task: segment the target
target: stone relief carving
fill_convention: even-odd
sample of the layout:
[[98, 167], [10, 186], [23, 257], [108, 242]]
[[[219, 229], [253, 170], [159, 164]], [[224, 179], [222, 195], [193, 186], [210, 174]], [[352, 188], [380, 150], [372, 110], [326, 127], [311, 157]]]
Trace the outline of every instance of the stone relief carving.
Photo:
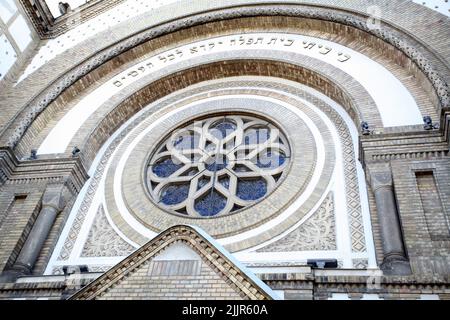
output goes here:
[[12, 148], [16, 146], [25, 132], [37, 116], [63, 91], [79, 79], [113, 57], [122, 53], [137, 45], [156, 37], [185, 28], [204, 23], [225, 19], [253, 16], [268, 15], [282, 15], [325, 20], [348, 25], [367, 32], [389, 43], [407, 55], [421, 69], [431, 82], [441, 103], [442, 108], [450, 106], [450, 94], [448, 85], [430, 61], [424, 57], [420, 50], [399, 36], [396, 31], [388, 26], [384, 26], [380, 29], [371, 29], [364, 17], [358, 18], [352, 15], [336, 13], [332, 10], [320, 8], [309, 9], [302, 6], [291, 6], [273, 6], [246, 7], [220, 10], [180, 19], [145, 31], [129, 38], [93, 56], [69, 72], [51, 85], [29, 104], [27, 110], [18, 124], [10, 135], [7, 145]]
[[380, 188], [387, 187], [392, 187], [393, 182], [392, 179], [392, 174], [390, 166], [383, 163], [382, 165], [372, 165], [368, 166], [369, 172], [369, 177], [373, 192]]
[[121, 238], [111, 226], [106, 217], [103, 206], [100, 206], [92, 225], [81, 255], [83, 257], [108, 257], [127, 256], [133, 252], [135, 248]]
[[259, 252], [281, 252], [300, 251], [323, 250], [336, 250], [336, 240], [335, 225], [334, 210], [333, 195], [331, 191], [325, 199], [317, 211], [307, 220], [296, 229], [283, 238], [267, 246], [256, 251]]

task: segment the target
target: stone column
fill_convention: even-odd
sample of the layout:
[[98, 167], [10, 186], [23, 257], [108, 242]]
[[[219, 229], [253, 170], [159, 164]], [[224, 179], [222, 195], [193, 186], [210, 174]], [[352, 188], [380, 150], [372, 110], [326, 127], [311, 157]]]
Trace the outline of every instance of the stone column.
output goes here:
[[15, 262], [13, 266], [0, 277], [0, 282], [10, 282], [15, 280], [18, 276], [31, 274], [33, 268], [57, 216], [61, 212], [65, 205], [64, 194], [63, 196], [64, 186], [62, 185], [49, 185], [45, 191], [42, 200], [42, 207], [38, 216]]
[[375, 198], [384, 254], [383, 261], [380, 267], [386, 275], [404, 275], [411, 274], [410, 266], [406, 254], [403, 241], [401, 227], [394, 193], [391, 169], [389, 165], [383, 164], [369, 167], [371, 185]]

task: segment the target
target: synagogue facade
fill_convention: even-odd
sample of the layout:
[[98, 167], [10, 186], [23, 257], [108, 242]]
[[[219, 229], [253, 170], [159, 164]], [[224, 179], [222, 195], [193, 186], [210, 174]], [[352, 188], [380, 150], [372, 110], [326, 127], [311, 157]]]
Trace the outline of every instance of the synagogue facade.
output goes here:
[[450, 300], [450, 3], [443, 1], [357, 0], [270, 1], [236, 0], [195, 1], [191, 0], [105, 0], [101, 1], [1, 0], [0, 9], [0, 299], [186, 299], [411, 300]]

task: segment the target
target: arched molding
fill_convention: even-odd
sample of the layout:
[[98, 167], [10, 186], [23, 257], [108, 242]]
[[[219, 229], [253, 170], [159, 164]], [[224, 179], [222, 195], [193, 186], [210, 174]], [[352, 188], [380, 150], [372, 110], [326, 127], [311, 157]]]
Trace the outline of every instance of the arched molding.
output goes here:
[[[330, 76], [341, 76], [346, 78], [348, 84], [352, 79], [337, 70], [326, 75], [292, 64], [266, 60], [235, 60], [233, 61], [222, 61], [190, 68], [170, 75], [140, 88], [130, 88], [131, 93], [124, 98], [122, 93], [109, 102], [109, 112], [101, 117], [99, 122], [95, 124], [86, 140], [82, 141], [81, 147], [84, 151], [81, 156], [84, 164], [88, 167], [95, 157], [98, 150], [114, 131], [145, 106], [184, 87], [205, 81], [244, 75], [253, 76], [269, 76], [296, 81], [321, 91], [326, 90], [330, 97], [344, 106], [355, 123], [359, 123], [364, 118], [370, 118], [379, 126], [381, 122], [375, 105], [370, 97], [364, 89], [354, 83], [355, 87], [349, 90], [340, 86], [334, 81], [329, 79]], [[308, 60], [302, 61], [307, 64]], [[362, 115], [360, 109], [364, 110]]]
[[[233, 84], [231, 94], [250, 94], [260, 92], [262, 98], [282, 99], [301, 108], [304, 101], [313, 110], [317, 107], [325, 113], [321, 116], [308, 115], [319, 123], [328, 116], [337, 128], [339, 133], [333, 133], [333, 141], [341, 141], [345, 150], [337, 151], [327, 143], [331, 143], [330, 137], [324, 137], [323, 141], [326, 145], [322, 152], [331, 157], [335, 151], [337, 156], [342, 153], [353, 172], [342, 172], [342, 177], [337, 179], [335, 192], [347, 192], [347, 196], [337, 195], [338, 199], [351, 198], [359, 193], [361, 200], [348, 200], [346, 209], [339, 209], [340, 217], [344, 222], [340, 225], [347, 225], [348, 220], [352, 235], [341, 238], [348, 248], [340, 251], [345, 267], [356, 266], [358, 261], [364, 258], [366, 267], [368, 256], [370, 265], [374, 265], [372, 254], [370, 219], [365, 194], [365, 179], [356, 158], [357, 150], [357, 133], [354, 125], [344, 110], [340, 106], [338, 111], [332, 111], [337, 105], [323, 95], [314, 90], [290, 81], [266, 77], [237, 77], [228, 79], [220, 79], [194, 85], [180, 91], [191, 91], [184, 96], [174, 94], [167, 96], [138, 113], [116, 132], [98, 154], [95, 163], [90, 172], [92, 177], [84, 193], [79, 196], [80, 204], [73, 213], [76, 223], [67, 225], [53, 256], [53, 263], [57, 265], [72, 263], [84, 263], [84, 258], [77, 255], [83, 243], [83, 236], [74, 243], [78, 233], [85, 235], [89, 227], [91, 208], [95, 208], [99, 200], [107, 204], [106, 212], [124, 239], [136, 246], [143, 243], [159, 231], [157, 223], [172, 223], [161, 221], [176, 217], [166, 213], [142, 225], [141, 218], [145, 219], [146, 212], [152, 212], [146, 219], [151, 219], [159, 214], [147, 206], [146, 196], [138, 195], [141, 170], [153, 142], [145, 138], [135, 145], [133, 140], [141, 135], [141, 130], [148, 130], [148, 139], [157, 139], [178, 122], [182, 123], [184, 119], [166, 120], [161, 117], [173, 111], [177, 115], [186, 111], [198, 115], [197, 111], [188, 109], [197, 102], [220, 96], [228, 90], [229, 84]], [[294, 221], [301, 223], [314, 211], [315, 205], [321, 203], [319, 195], [326, 195], [330, 185], [333, 166], [328, 161], [317, 185], [320, 191], [314, 193], [300, 210], [284, 214], [279, 212], [267, 221], [262, 221], [262, 212], [257, 209], [256, 218], [261, 222], [249, 228], [244, 228], [239, 232], [233, 232], [232, 228], [236, 226], [236, 220], [232, 223], [215, 223], [209, 224], [205, 221], [195, 221], [201, 226], [207, 228], [209, 233], [219, 237], [225, 246], [233, 252], [239, 251], [265, 242], [295, 226]], [[353, 181], [348, 189], [338, 185], [344, 182], [344, 177]], [[266, 214], [273, 216], [276, 203], [268, 207]], [[316, 252], [314, 257], [326, 256], [326, 252]], [[232, 220], [239, 217], [240, 213], [222, 220]], [[123, 199], [125, 207], [116, 201], [119, 197]], [[321, 133], [328, 135], [327, 130], [319, 126]], [[203, 88], [202, 94], [195, 94], [197, 88]], [[142, 207], [144, 216], [135, 211]], [[351, 188], [360, 184], [359, 192]], [[295, 258], [309, 256], [306, 252]], [[365, 245], [360, 243], [358, 239], [365, 239]], [[106, 195], [98, 198], [95, 192]], [[136, 219], [137, 226], [129, 217]], [[128, 147], [131, 151], [131, 158], [127, 151]], [[304, 88], [305, 92], [300, 91], [296, 88]], [[346, 234], [345, 228], [339, 232]], [[299, 94], [299, 100], [293, 96]], [[346, 206], [345, 202], [341, 202], [341, 206]], [[125, 180], [119, 181], [120, 175]], [[348, 125], [352, 130], [347, 131]], [[357, 234], [363, 235], [352, 238]], [[290, 259], [285, 256], [281, 259]]]
[[79, 79], [83, 77], [107, 61], [136, 46], [156, 37], [192, 26], [214, 21], [239, 17], [258, 16], [264, 15], [269, 16], [290, 16], [329, 21], [361, 30], [374, 36], [395, 47], [417, 65], [421, 71], [425, 74], [434, 88], [438, 98], [440, 106], [444, 107], [449, 105], [449, 95], [448, 86], [433, 64], [425, 56], [430, 54], [424, 53], [422, 49], [410, 44], [405, 37], [401, 37], [397, 31], [384, 24], [382, 29], [371, 29], [367, 26], [366, 19], [346, 13], [337, 13], [330, 9], [305, 8], [301, 6], [280, 6], [258, 6], [242, 7], [209, 12], [205, 14], [200, 14], [168, 23], [134, 35], [96, 54], [55, 81], [20, 112], [4, 133], [3, 138], [6, 144], [12, 148], [16, 147], [22, 136], [37, 116], [66, 89]]

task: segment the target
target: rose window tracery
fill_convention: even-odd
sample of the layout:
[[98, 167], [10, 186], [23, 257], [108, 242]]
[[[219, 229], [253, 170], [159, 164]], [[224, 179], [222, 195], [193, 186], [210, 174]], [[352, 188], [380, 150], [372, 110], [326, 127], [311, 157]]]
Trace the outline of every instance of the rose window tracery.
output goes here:
[[193, 217], [208, 217], [228, 214], [258, 202], [268, 194], [279, 184], [289, 162], [290, 152], [288, 141], [278, 127], [269, 121], [258, 117], [243, 115], [223, 115], [194, 121], [175, 131], [160, 144], [150, 159], [147, 169], [146, 177], [148, 189], [153, 200], [166, 210]]

